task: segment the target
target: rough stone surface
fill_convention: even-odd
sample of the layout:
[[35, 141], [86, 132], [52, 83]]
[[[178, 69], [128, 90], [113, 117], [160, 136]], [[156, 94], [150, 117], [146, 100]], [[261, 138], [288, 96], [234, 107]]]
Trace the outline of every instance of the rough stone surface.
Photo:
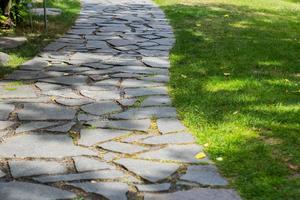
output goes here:
[[5, 53], [1, 52], [0, 53], [0, 65], [4, 65], [8, 63], [9, 59], [9, 55]]
[[0, 130], [1, 130], [5, 129], [15, 124], [14, 122], [8, 121], [0, 121]]
[[110, 200], [127, 200], [126, 193], [127, 193], [129, 189], [128, 185], [124, 183], [110, 182], [104, 182], [102, 183], [74, 183], [69, 185], [71, 185], [84, 190], [84, 191], [94, 193], [99, 194], [105, 197]]
[[97, 160], [93, 158], [89, 158], [80, 156], [81, 157], [73, 157], [73, 159], [75, 163], [76, 168], [78, 172], [91, 171], [101, 170], [106, 169], [114, 169], [115, 167], [105, 162], [98, 160]]
[[168, 58], [152, 57], [143, 57], [142, 61], [147, 65], [151, 67], [167, 68], [171, 67], [170, 66], [168, 59]]
[[16, 129], [16, 133], [20, 133], [24, 132], [33, 131], [45, 128], [52, 126], [58, 125], [61, 123], [57, 122], [31, 122], [23, 124], [22, 124]]
[[157, 184], [141, 185], [136, 185], [137, 189], [142, 192], [153, 192], [166, 191], [170, 189], [171, 185], [170, 183], [163, 183], [161, 184]]
[[176, 117], [176, 111], [174, 108], [170, 107], [147, 107], [145, 108], [133, 108], [128, 110], [124, 112], [111, 115], [112, 118], [121, 119], [149, 119], [154, 117], [158, 118], [163, 117]]
[[155, 150], [138, 155], [139, 158], [150, 159], [154, 159], [165, 160], [181, 162], [192, 163], [204, 162], [208, 162], [208, 158], [199, 159], [195, 159], [195, 155], [203, 150], [202, 149], [199, 145], [193, 144], [189, 144], [191, 145], [170, 145], [161, 149], [157, 150]]
[[128, 169], [130, 171], [138, 175], [147, 180], [152, 182], [156, 182], [164, 179], [168, 177], [174, 173], [179, 167], [180, 166], [176, 164], [164, 163], [150, 161], [133, 159], [127, 158], [123, 158], [115, 161], [116, 163], [121, 165]]
[[56, 104], [36, 103], [27, 103], [22, 110], [18, 112], [18, 116], [20, 120], [72, 120], [75, 116], [76, 111], [72, 109], [61, 106], [55, 105]]
[[81, 136], [78, 142], [79, 144], [87, 146], [91, 146], [97, 143], [103, 142], [129, 134], [131, 132], [119, 130], [100, 129], [82, 129], [80, 135], [81, 133]]
[[175, 133], [173, 134], [167, 134], [159, 136], [154, 136], [146, 139], [141, 143], [150, 144], [173, 144], [190, 143], [195, 142], [195, 141], [192, 135], [187, 133]]
[[141, 120], [123, 120], [105, 121], [93, 121], [86, 123], [93, 127], [108, 128], [122, 129], [129, 130], [133, 130], [146, 131], [149, 129], [151, 122], [151, 120], [149, 119], [143, 119]]
[[113, 179], [122, 178], [124, 175], [121, 171], [117, 170], [99, 170], [101, 171], [96, 171], [80, 173], [72, 174], [60, 175], [42, 176], [34, 178], [34, 180], [35, 180], [42, 183], [48, 183], [62, 181], [67, 181], [84, 180], [103, 179]]
[[154, 97], [149, 97], [144, 100], [141, 105], [142, 106], [167, 106], [171, 105], [171, 99], [167, 96], [152, 96]]
[[195, 182], [204, 185], [226, 185], [228, 184], [226, 180], [220, 176], [220, 175], [218, 172], [216, 167], [212, 165], [196, 165], [194, 166], [189, 166], [187, 170], [186, 174], [185, 174], [179, 178], [186, 181]]
[[24, 37], [1, 37], [0, 40], [0, 49], [10, 49], [15, 48], [21, 45], [28, 40]]
[[52, 199], [72, 199], [76, 197], [77, 196], [73, 193], [59, 189], [57, 188], [44, 185], [36, 184], [25, 182], [1, 182], [0, 185], [0, 199], [7, 200], [26, 200], [30, 199], [31, 200]]
[[26, 157], [34, 157], [55, 158], [61, 158], [69, 156], [90, 155], [97, 155], [93, 151], [80, 147], [73, 145], [72, 139], [67, 136], [63, 135], [50, 135], [44, 134], [46, 135], [19, 135], [12, 138], [7, 139], [4, 143], [0, 144], [0, 157], [9, 158], [13, 158], [17, 157], [21, 158]]
[[0, 87], [0, 99], [18, 98], [36, 98], [37, 96], [35, 92], [34, 91], [33, 87], [26, 85], [15, 86], [13, 85], [7, 85]]
[[110, 101], [107, 101], [103, 102], [99, 102], [93, 103], [86, 105], [82, 106], [81, 109], [86, 112], [90, 114], [97, 115], [102, 115], [115, 112], [120, 111], [122, 110], [120, 106], [114, 102]]
[[173, 132], [184, 131], [186, 129], [184, 125], [182, 125], [182, 123], [177, 119], [158, 119], [157, 121], [157, 125], [160, 132], [164, 134], [166, 133]]
[[0, 103], [0, 120], [7, 120], [11, 112], [14, 110], [15, 106], [11, 104], [4, 103]]
[[99, 145], [99, 147], [112, 151], [127, 154], [132, 154], [139, 153], [139, 152], [147, 150], [148, 148], [143, 147], [138, 145], [128, 144], [119, 142], [111, 141], [112, 142], [107, 142]]
[[160, 194], [146, 193], [144, 197], [144, 200], [181, 200], [183, 199], [194, 200], [241, 200], [241, 199], [237, 193], [232, 190], [228, 189], [220, 189], [200, 188], [197, 188], [193, 189], [184, 191], [180, 191], [171, 193]]
[[0, 169], [0, 178], [4, 177], [5, 176], [7, 175], [2, 171]]
[[37, 161], [22, 161], [12, 160], [14, 161], [9, 161], [9, 164], [12, 176], [16, 178], [19, 177], [29, 176], [36, 175], [49, 174], [66, 173], [67, 171], [66, 166], [57, 162], [53, 161], [35, 160]]

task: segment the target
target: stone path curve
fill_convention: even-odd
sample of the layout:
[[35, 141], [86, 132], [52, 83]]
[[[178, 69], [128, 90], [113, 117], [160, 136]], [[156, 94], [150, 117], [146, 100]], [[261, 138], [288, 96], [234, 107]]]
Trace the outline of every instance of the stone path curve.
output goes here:
[[221, 177], [216, 168], [208, 158], [196, 159], [195, 155], [202, 152], [201, 146], [195, 144], [195, 140], [178, 119], [167, 92], [166, 84], [169, 79], [168, 70], [169, 66], [168, 53], [174, 42], [174, 36], [163, 12], [149, 0], [82, 0], [82, 9], [80, 16], [71, 30], [62, 37], [49, 45], [38, 56], [22, 65], [19, 69], [0, 82], [0, 200], [21, 199], [71, 199], [79, 196], [89, 199], [110, 199], [114, 200], [133, 199], [154, 200], [158, 199], [223, 200], [236, 200], [241, 199], [234, 190], [228, 189], [227, 181]]

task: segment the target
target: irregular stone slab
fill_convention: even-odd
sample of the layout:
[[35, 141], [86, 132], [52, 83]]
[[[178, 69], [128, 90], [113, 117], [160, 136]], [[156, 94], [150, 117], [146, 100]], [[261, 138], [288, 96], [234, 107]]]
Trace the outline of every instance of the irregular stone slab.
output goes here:
[[0, 53], [0, 65], [6, 65], [8, 63], [9, 59], [10, 58], [8, 54], [1, 52]]
[[93, 158], [89, 158], [81, 156], [79, 157], [73, 157], [73, 159], [75, 163], [76, 168], [78, 172], [91, 171], [101, 170], [106, 169], [115, 169], [115, 167], [105, 162], [97, 160]]
[[76, 197], [77, 196], [73, 193], [59, 189], [57, 188], [44, 185], [36, 184], [25, 182], [19, 182], [15, 181], [13, 182], [1, 182], [0, 185], [0, 199], [11, 200], [26, 200], [30, 199], [31, 200], [52, 199], [72, 199]]
[[23, 80], [34, 80], [42, 78], [53, 77], [63, 76], [63, 73], [61, 72], [53, 72], [35, 71], [21, 70], [17, 70], [12, 73], [6, 76], [5, 79], [12, 80], [18, 80], [16, 81]]
[[120, 97], [120, 91], [116, 90], [106, 91], [99, 91], [85, 90], [81, 90], [80, 93], [84, 96], [98, 101], [105, 100], [110, 100], [119, 99]]
[[48, 83], [40, 82], [38, 82], [34, 84], [39, 88], [39, 89], [43, 91], [60, 90], [65, 88], [64, 86], [56, 84]]
[[199, 183], [199, 184], [206, 185], [222, 185], [220, 186], [226, 185], [229, 183], [223, 178], [221, 176], [218, 172], [217, 168], [215, 166], [211, 165], [196, 165], [194, 166], [189, 166], [186, 173], [182, 176], [179, 178], [182, 180]]
[[157, 118], [164, 117], [175, 117], [177, 116], [175, 108], [171, 107], [146, 107], [144, 108], [133, 108], [121, 113], [113, 114], [111, 116], [112, 118], [119, 119], [143, 119], [147, 118], [149, 119], [153, 117]]
[[154, 95], [167, 95], [168, 93], [166, 88], [164, 87], [154, 87], [152, 88], [137, 88], [125, 89], [125, 97], [128, 98], [143, 96]]
[[101, 81], [95, 83], [94, 85], [97, 86], [119, 86], [120, 82], [120, 79], [109, 79]]
[[118, 130], [100, 129], [82, 129], [80, 135], [81, 133], [81, 136], [78, 142], [79, 144], [87, 146], [91, 146], [97, 143], [102, 142], [103, 142], [129, 134], [131, 132]]
[[170, 62], [169, 64], [168, 58], [164, 57], [166, 58], [160, 57], [143, 57], [142, 60], [143, 63], [151, 67], [165, 68], [169, 68], [170, 66]]
[[30, 123], [22, 124], [16, 129], [16, 133], [26, 132], [31, 131], [37, 130], [45, 128], [52, 126], [58, 125], [61, 123], [59, 122], [28, 122]]
[[4, 177], [5, 176], [7, 175], [2, 171], [0, 169], [0, 178]]
[[77, 120], [80, 121], [89, 121], [98, 120], [101, 118], [98, 116], [88, 114], [80, 113], [79, 113], [77, 117]]
[[23, 135], [15, 136], [6, 140], [5, 142], [0, 144], [0, 157], [7, 158], [24, 158], [29, 157], [50, 158], [61, 158], [70, 156], [89, 155], [96, 155], [96, 153], [88, 149], [81, 147], [73, 145], [72, 139], [65, 135], [52, 135], [47, 134], [43, 135]]
[[[0, 121], [0, 130], [3, 130], [15, 124], [15, 122], [9, 121]], [[0, 106], [1, 108], [1, 104]]]
[[59, 126], [47, 129], [47, 131], [54, 132], [59, 132], [64, 133], [69, 131], [76, 123], [74, 122], [69, 122], [69, 123]]
[[16, 161], [9, 161], [9, 164], [12, 176], [15, 178], [29, 176], [47, 174], [53, 174], [66, 173], [67, 171], [67, 167], [62, 164], [55, 161], [34, 160], [32, 161], [22, 160], [20, 161], [14, 160]]
[[75, 116], [76, 111], [70, 108], [62, 107], [64, 106], [59, 106], [54, 104], [38, 103], [26, 103], [21, 111], [18, 112], [18, 118], [21, 120], [72, 120]]
[[58, 84], [70, 86], [78, 86], [85, 85], [88, 77], [79, 75], [74, 75], [72, 76], [64, 76], [51, 78], [43, 79], [38, 80], [44, 82], [45, 82]]
[[75, 187], [80, 188], [86, 192], [95, 193], [103, 196], [110, 200], [127, 200], [126, 193], [127, 193], [129, 189], [128, 185], [124, 183], [112, 182], [105, 182], [101, 183], [77, 183], [69, 184]]
[[148, 81], [159, 82], [165, 83], [169, 82], [169, 76], [167, 75], [155, 75], [153, 76], [148, 76], [140, 77], [138, 78], [144, 80]]
[[118, 102], [124, 106], [130, 106], [134, 105], [137, 100], [138, 99], [133, 98], [131, 99], [126, 99], [118, 100]]
[[43, 95], [54, 96], [58, 97], [78, 99], [83, 98], [83, 97], [75, 93], [72, 89], [68, 88], [65, 89], [57, 90], [42, 91], [42, 93]]
[[24, 37], [1, 37], [0, 40], [0, 45], [1, 49], [10, 49], [15, 48], [21, 45], [27, 41], [28, 40]]
[[187, 133], [175, 133], [173, 134], [169, 134], [158, 136], [154, 136], [146, 139], [142, 141], [142, 143], [149, 144], [157, 144], [155, 145], [162, 144], [176, 144], [191, 143], [195, 142], [194, 138], [191, 134]]
[[95, 63], [101, 61], [103, 59], [107, 59], [111, 57], [112, 56], [108, 56], [105, 58], [102, 56], [96, 54], [88, 53], [77, 52], [71, 56], [69, 62], [72, 64], [79, 65], [89, 63]]
[[151, 124], [151, 120], [149, 119], [143, 119], [141, 120], [123, 120], [105, 121], [95, 121], [87, 122], [87, 124], [93, 126], [91, 127], [109, 128], [121, 129], [128, 130], [132, 130], [147, 131], [149, 128]]
[[109, 152], [105, 154], [104, 153], [103, 159], [108, 162], [109, 162], [118, 157], [118, 154], [110, 152]]
[[140, 140], [145, 138], [153, 136], [150, 134], [134, 134], [132, 135], [131, 135], [121, 140], [123, 142], [131, 143], [132, 142], [136, 142]]
[[2, 131], [1, 129], [0, 134], [0, 139], [5, 136], [10, 132], [6, 131]]
[[148, 150], [148, 148], [137, 145], [124, 143], [120, 142], [110, 141], [112, 142], [108, 142], [98, 145], [98, 146], [104, 149], [116, 152], [127, 154], [134, 154], [143, 151]]
[[97, 115], [102, 115], [111, 113], [116, 112], [122, 111], [122, 108], [116, 103], [112, 101], [105, 101], [101, 102], [97, 102], [82, 106], [81, 109], [86, 112], [90, 114]]
[[15, 108], [15, 106], [11, 104], [4, 103], [0, 103], [0, 120], [6, 120], [8, 119], [10, 114]]
[[150, 161], [133, 159], [127, 158], [122, 158], [120, 159], [115, 161], [116, 163], [121, 165], [128, 169], [130, 171], [134, 173], [151, 182], [156, 182], [164, 179], [176, 172], [179, 167], [180, 166], [176, 164], [164, 163]]
[[0, 87], [0, 99], [4, 99], [21, 98], [36, 98], [37, 96], [32, 87], [28, 85], [8, 85]]
[[73, 174], [57, 175], [46, 176], [42, 176], [34, 178], [33, 179], [39, 182], [43, 183], [47, 183], [63, 181], [67, 181], [84, 180], [103, 179], [115, 179], [122, 178], [124, 175], [122, 171], [118, 170], [99, 170], [101, 171], [96, 171]]
[[42, 72], [40, 71], [47, 67], [48, 67], [48, 63], [44, 58], [36, 57], [32, 59], [28, 61], [27, 61], [20, 66], [20, 69], [23, 70], [28, 70], [37, 71]]
[[158, 119], [157, 121], [157, 125], [160, 132], [164, 134], [167, 133], [172, 132], [176, 132], [183, 131], [187, 128], [176, 118], [170, 119], [165, 118], [163, 119]]
[[152, 96], [147, 98], [142, 102], [141, 106], [145, 107], [146, 106], [166, 106], [171, 105], [171, 99], [167, 96]]
[[181, 200], [183, 199], [196, 200], [241, 200], [241, 199], [238, 194], [234, 191], [229, 189], [220, 189], [200, 188], [196, 188], [194, 189], [183, 191], [181, 191], [170, 193], [161, 194], [147, 193], [144, 196], [144, 200]]
[[56, 98], [55, 101], [56, 103], [67, 106], [79, 106], [84, 105], [90, 103], [91, 103], [91, 101], [86, 99], [72, 99], [60, 98]]
[[153, 192], [166, 191], [170, 189], [171, 185], [170, 183], [160, 183], [162, 184], [157, 184], [141, 185], [136, 185], [137, 189], [142, 192]]
[[152, 87], [163, 86], [163, 84], [158, 82], [154, 82], [139, 80], [129, 79], [127, 79], [123, 81], [121, 85], [125, 88], [133, 88], [148, 87]]
[[151, 151], [144, 153], [138, 155], [138, 158], [151, 159], [155, 159], [173, 161], [189, 163], [207, 162], [210, 161], [206, 158], [200, 160], [195, 158], [196, 154], [202, 151], [202, 149], [199, 145], [193, 144], [189, 144], [191, 145], [171, 145], [158, 150]]
[[135, 43], [137, 42], [128, 40], [120, 39], [115, 39], [107, 41], [109, 43], [114, 46], [126, 46], [134, 44], [137, 44]]

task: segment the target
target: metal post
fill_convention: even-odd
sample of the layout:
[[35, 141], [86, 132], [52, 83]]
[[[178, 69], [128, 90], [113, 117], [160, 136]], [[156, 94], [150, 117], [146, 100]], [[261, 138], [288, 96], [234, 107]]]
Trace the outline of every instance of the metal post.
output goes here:
[[43, 0], [44, 14], [44, 29], [46, 33], [48, 32], [47, 23], [47, 11], [46, 4], [46, 0]]

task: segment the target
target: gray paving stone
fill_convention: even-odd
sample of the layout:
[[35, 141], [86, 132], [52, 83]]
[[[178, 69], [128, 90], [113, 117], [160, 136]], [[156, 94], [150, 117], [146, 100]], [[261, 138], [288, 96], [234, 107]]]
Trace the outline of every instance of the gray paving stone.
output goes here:
[[91, 171], [101, 170], [106, 169], [115, 169], [115, 167], [105, 162], [91, 158], [81, 156], [79, 157], [73, 157], [73, 159], [75, 163], [76, 168], [78, 172]]
[[157, 125], [160, 132], [164, 134], [167, 133], [172, 132], [176, 132], [183, 131], [187, 128], [176, 118], [170, 119], [165, 118], [163, 119], [158, 119], [157, 121]]
[[15, 124], [15, 122], [9, 121], [0, 121], [0, 130], [3, 130]]
[[199, 145], [193, 144], [189, 144], [191, 145], [173, 145], [167, 146], [161, 149], [151, 151], [144, 153], [138, 155], [138, 158], [151, 159], [155, 159], [173, 161], [189, 163], [207, 162], [210, 161], [206, 158], [200, 159], [202, 160], [198, 159], [195, 158], [196, 154], [202, 151], [202, 149]]
[[107, 121], [109, 120], [103, 121], [93, 121], [87, 122], [87, 124], [93, 126], [91, 127], [109, 128], [122, 129], [129, 130], [133, 130], [146, 131], [150, 128], [151, 120], [149, 119], [144, 119], [140, 120], [121, 120]]
[[114, 40], [110, 40], [107, 42], [114, 46], [119, 46], [117, 47], [122, 46], [126, 46], [134, 44], [137, 44], [135, 43], [137, 42], [128, 40], [120, 39], [112, 39]]
[[2, 171], [0, 169], [0, 178], [4, 177], [5, 176], [7, 175]]
[[102, 129], [82, 129], [80, 135], [81, 133], [81, 136], [78, 142], [79, 144], [87, 146], [91, 146], [97, 143], [103, 142], [129, 134], [131, 132], [118, 130]]
[[229, 189], [220, 189], [200, 188], [194, 188], [194, 189], [183, 191], [181, 191], [170, 193], [161, 194], [147, 193], [144, 196], [144, 200], [181, 200], [183, 199], [194, 200], [241, 200], [241, 199], [238, 194], [234, 191]]
[[72, 139], [70, 137], [63, 135], [54, 135], [46, 134], [44, 135], [21, 135], [15, 136], [6, 140], [5, 142], [0, 144], [0, 157], [7, 158], [18, 158], [35, 157], [42, 158], [40, 157], [47, 158], [61, 158], [69, 156], [90, 155], [96, 155], [96, 153], [88, 149], [81, 147], [73, 145]]
[[0, 99], [18, 98], [36, 98], [37, 96], [32, 87], [28, 85], [9, 85], [8, 83], [8, 85], [0, 87]]
[[99, 91], [85, 90], [81, 90], [80, 93], [84, 96], [98, 101], [105, 100], [110, 100], [119, 99], [120, 97], [120, 92], [118, 90], [104, 91]]
[[146, 139], [142, 141], [142, 143], [149, 144], [157, 144], [155, 145], [164, 144], [173, 144], [190, 143], [195, 142], [194, 138], [191, 134], [187, 133], [175, 133], [173, 134], [169, 134], [158, 136], [154, 136]]
[[15, 106], [11, 104], [4, 103], [0, 103], [0, 120], [7, 120], [9, 117], [10, 113], [14, 110]]
[[138, 153], [143, 151], [148, 150], [148, 148], [133, 144], [129, 144], [120, 142], [111, 141], [109, 142], [103, 143], [99, 145], [98, 146], [102, 148], [107, 150], [121, 153], [126, 154], [133, 154]]
[[152, 87], [163, 86], [163, 84], [162, 83], [146, 81], [140, 80], [130, 79], [126, 79], [121, 83], [122, 87], [127, 88], [135, 88], [148, 87]]
[[111, 152], [107, 152], [109, 153], [105, 153], [103, 156], [103, 159], [108, 162], [112, 161], [113, 160], [118, 157], [118, 154]]
[[72, 199], [76, 197], [77, 196], [73, 193], [66, 191], [53, 187], [44, 185], [36, 184], [25, 182], [19, 182], [15, 181], [13, 182], [1, 182], [0, 185], [0, 199], [7, 200], [28, 200], [55, 199]]
[[17, 128], [15, 132], [18, 133], [26, 132], [31, 131], [33, 131], [45, 128], [52, 126], [58, 125], [61, 123], [59, 122], [30, 122], [28, 123], [22, 124]]
[[119, 103], [124, 106], [130, 106], [134, 105], [137, 100], [138, 99], [132, 98], [130, 99], [126, 99], [118, 100]]
[[122, 111], [122, 108], [116, 103], [112, 101], [105, 101], [101, 102], [97, 102], [82, 106], [81, 107], [82, 110], [90, 114], [95, 115], [102, 115], [111, 113], [115, 112]]
[[27, 41], [28, 40], [24, 37], [1, 37], [0, 40], [0, 47], [1, 47], [0, 49], [8, 49], [15, 48], [21, 45]]
[[54, 90], [42, 91], [42, 93], [43, 95], [59, 97], [68, 98], [78, 99], [83, 98], [82, 96], [75, 93], [72, 89], [68, 88], [59, 90]]
[[49, 174], [53, 174], [66, 173], [67, 171], [67, 167], [62, 164], [55, 161], [35, 160], [30, 161], [26, 160], [22, 160], [16, 161], [18, 160], [8, 161], [10, 167], [11, 173], [14, 178], [29, 176], [38, 175]]
[[8, 62], [10, 58], [8, 54], [1, 52], [0, 53], [0, 65], [6, 65]]
[[168, 93], [166, 88], [164, 87], [150, 87], [148, 88], [133, 88], [125, 89], [125, 97], [128, 98], [143, 96], [154, 95], [167, 95]]
[[170, 189], [171, 185], [170, 183], [160, 183], [162, 184], [157, 184], [141, 185], [136, 185], [137, 189], [142, 192], [155, 192], [166, 191]]
[[77, 120], [80, 121], [88, 121], [99, 120], [100, 118], [102, 119], [101, 117], [93, 115], [81, 113], [79, 113], [77, 117]]
[[55, 175], [46, 176], [42, 176], [34, 178], [33, 179], [39, 182], [43, 183], [47, 183], [63, 181], [67, 181], [84, 180], [103, 179], [116, 179], [124, 177], [124, 175], [122, 171], [118, 170], [99, 170], [101, 171], [96, 171], [73, 174]]
[[144, 63], [149, 66], [154, 67], [165, 68], [169, 68], [170, 66], [170, 62], [169, 64], [168, 58], [160, 57], [143, 57], [142, 59], [143, 63]]
[[130, 143], [139, 141], [145, 138], [153, 136], [154, 135], [152, 135], [148, 133], [146, 134], [134, 134], [127, 137], [121, 140], [123, 142], [125, 142]]
[[169, 76], [167, 75], [153, 75], [155, 76], [151, 76], [139, 77], [139, 79], [140, 79], [148, 81], [159, 82], [165, 83], [169, 82]]
[[99, 81], [94, 84], [96, 86], [119, 86], [120, 79], [106, 79], [108, 80]]
[[127, 110], [127, 111], [115, 114], [112, 114], [111, 117], [117, 119], [144, 119], [148, 118], [149, 119], [153, 117], [157, 118], [168, 117], [175, 117], [177, 116], [175, 108], [171, 107], [147, 107], [143, 108], [134, 108]]
[[87, 192], [94, 193], [101, 195], [110, 200], [127, 200], [126, 193], [127, 193], [129, 189], [128, 185], [124, 183], [112, 182], [104, 182], [100, 183], [77, 183], [69, 184], [75, 187], [80, 188]]
[[138, 175], [147, 180], [152, 182], [156, 182], [164, 179], [176, 172], [180, 165], [168, 163], [163, 163], [151, 161], [141, 160], [126, 158], [122, 158], [120, 159], [115, 161], [116, 163], [121, 165], [128, 169], [130, 171]]
[[39, 82], [35, 83], [35, 84], [39, 89], [43, 91], [56, 90], [64, 89], [65, 87], [61, 85], [49, 83]]
[[194, 166], [189, 166], [186, 173], [182, 176], [179, 178], [182, 180], [199, 183], [199, 184], [206, 185], [222, 185], [220, 186], [226, 185], [229, 183], [223, 178], [221, 176], [218, 172], [216, 167], [212, 165], [196, 165]]
[[87, 78], [86, 76], [76, 75], [72, 76], [64, 76], [51, 78], [41, 79], [39, 81], [51, 83], [64, 85], [71, 86], [78, 86], [86, 84]]
[[85, 99], [76, 99], [60, 98], [55, 98], [55, 102], [62, 105], [69, 106], [81, 106], [92, 102], [91, 100]]
[[62, 125], [47, 129], [47, 131], [54, 132], [60, 132], [65, 133], [69, 131], [76, 123], [74, 122], [70, 122]]
[[37, 57], [33, 58], [33, 59], [26, 62], [21, 65], [20, 68], [22, 70], [26, 70], [39, 71], [47, 67], [48, 67], [48, 63], [45, 59]]
[[37, 71], [33, 71], [21, 70], [17, 70], [12, 73], [6, 76], [5, 75], [5, 79], [10, 80], [18, 80], [16, 81], [23, 80], [34, 80], [43, 78], [54, 77], [63, 76], [63, 72], [55, 72], [49, 71], [51, 72]]
[[152, 97], [148, 97], [142, 102], [141, 106], [145, 107], [146, 106], [167, 106], [171, 105], [171, 99], [167, 96], [150, 96]]
[[6, 131], [0, 130], [0, 140], [3, 136], [4, 138], [9, 132], [10, 131]]
[[75, 116], [76, 111], [70, 108], [65, 107], [53, 104], [39, 103], [26, 103], [25, 105], [24, 103], [24, 108], [18, 112], [18, 118], [21, 120], [72, 120]]

